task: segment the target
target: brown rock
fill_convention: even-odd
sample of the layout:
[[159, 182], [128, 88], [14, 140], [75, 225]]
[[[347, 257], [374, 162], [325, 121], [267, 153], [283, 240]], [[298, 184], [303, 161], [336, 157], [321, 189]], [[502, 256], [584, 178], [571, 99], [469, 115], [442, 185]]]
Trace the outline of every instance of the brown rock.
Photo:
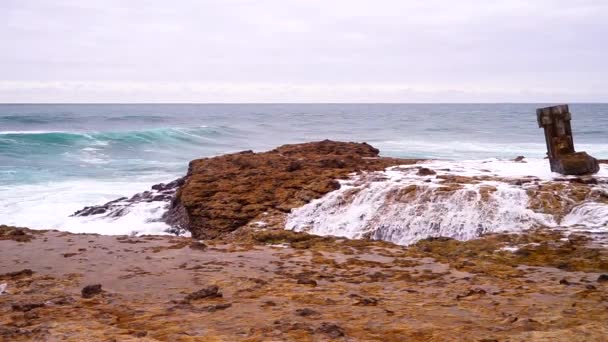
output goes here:
[[599, 164], [597, 160], [584, 152], [575, 152], [571, 124], [572, 116], [567, 105], [558, 105], [556, 106], [547, 107], [537, 109], [537, 117], [538, 125], [544, 129], [551, 170], [562, 174], [571, 175], [577, 175], [592, 174], [599, 171]]
[[23, 269], [23, 270], [2, 274], [0, 275], [0, 279], [17, 279], [23, 277], [28, 277], [33, 275], [35, 273], [30, 269]]
[[45, 306], [45, 304], [43, 303], [27, 303], [25, 304], [13, 304], [11, 307], [13, 311], [28, 312], [31, 310]]
[[255, 153], [249, 151], [192, 161], [183, 185], [178, 190], [168, 212], [165, 216], [165, 221], [172, 226], [188, 229], [194, 239], [208, 239], [217, 238], [244, 226], [259, 215], [271, 211], [287, 212], [329, 192], [338, 189], [340, 185], [335, 179], [345, 178], [353, 172], [382, 170], [389, 166], [414, 163], [418, 160], [408, 160], [385, 158], [378, 158], [379, 151], [366, 143], [349, 143], [326, 141], [282, 146], [269, 152]]
[[81, 291], [81, 294], [83, 298], [91, 298], [98, 294], [102, 293], [102, 285], [100, 284], [95, 284], [93, 285], [88, 285], [84, 287]]
[[131, 335], [138, 338], [142, 338], [148, 335], [147, 331], [136, 331], [131, 334]]
[[210, 305], [201, 309], [207, 312], [213, 312], [221, 310], [224, 310], [229, 308], [233, 306], [232, 305], [231, 303], [223, 303], [221, 304]]
[[219, 287], [215, 285], [212, 285], [190, 294], [185, 297], [185, 301], [189, 302], [190, 301], [201, 299], [210, 298], [216, 298], [221, 297], [223, 296], [221, 292], [219, 292]]
[[3, 225], [0, 225], [0, 240], [11, 240], [19, 242], [29, 242], [36, 237], [32, 235], [38, 233], [39, 235], [42, 231], [35, 231], [25, 228], [21, 228]]
[[376, 306], [379, 302], [380, 301], [376, 298], [370, 297], [363, 297], [356, 294], [353, 294], [349, 295], [349, 297], [357, 300], [358, 301], [352, 305], [359, 306]]
[[556, 168], [556, 172], [563, 174], [570, 175], [583, 175], [597, 173], [599, 170], [599, 165], [598, 160], [589, 155], [585, 152], [577, 152], [575, 153], [567, 154], [559, 157], [554, 164]]
[[335, 324], [331, 323], [323, 322], [319, 328], [317, 328], [316, 332], [323, 333], [325, 334], [329, 337], [333, 339], [344, 336], [345, 334], [344, 330], [339, 326]]
[[203, 251], [207, 249], [207, 246], [203, 243], [199, 241], [195, 241], [191, 243], [189, 247], [192, 249], [199, 250]]
[[317, 282], [315, 280], [305, 277], [301, 277], [297, 280], [297, 284], [308, 285], [312, 285], [310, 286], [316, 287], [317, 286]]
[[436, 172], [430, 169], [426, 168], [420, 168], [418, 172], [417, 171], [417, 175], [422, 176], [426, 176], [435, 175], [436, 173]]
[[316, 316], [320, 315], [320, 313], [314, 310], [307, 308], [303, 308], [305, 309], [297, 309], [295, 313], [299, 316], [306, 317], [312, 316]]
[[474, 288], [476, 289], [469, 289], [466, 293], [458, 295], [456, 297], [457, 300], [468, 297], [477, 295], [480, 296], [486, 295], [487, 292], [483, 289], [479, 288]]

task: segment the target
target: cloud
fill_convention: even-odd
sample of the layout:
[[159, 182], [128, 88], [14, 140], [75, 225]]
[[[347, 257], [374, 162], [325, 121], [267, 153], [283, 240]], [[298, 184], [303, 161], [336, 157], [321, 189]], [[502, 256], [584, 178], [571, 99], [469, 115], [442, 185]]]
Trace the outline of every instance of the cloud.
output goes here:
[[[489, 1], [475, 0], [378, 1], [364, 0], [280, 0], [253, 1], [243, 0], [164, 1], [74, 0], [9, 0], [0, 3], [0, 39], [3, 43], [3, 52], [0, 56], [0, 80], [6, 83], [51, 84], [70, 82], [89, 84], [77, 92], [60, 93], [56, 88], [2, 90], [0, 101], [10, 101], [13, 97], [30, 101], [53, 100], [84, 102], [101, 98], [122, 102], [134, 98], [152, 102], [158, 95], [165, 99], [199, 98], [207, 102], [209, 92], [176, 92], [169, 98], [163, 84], [203, 84], [223, 90], [215, 94], [225, 100], [212, 102], [251, 100], [278, 102], [304, 98], [308, 101], [326, 101], [332, 93], [335, 100], [362, 101], [374, 97], [379, 102], [401, 97], [446, 103], [446, 96], [471, 101], [538, 101], [559, 96], [587, 101], [608, 101], [608, 67], [608, 47], [600, 42], [608, 33], [608, 2], [588, 0]], [[272, 91], [260, 94], [258, 84], [268, 85]], [[149, 84], [146, 89], [132, 90], [132, 84]], [[293, 85], [295, 93], [284, 93], [285, 84]], [[109, 90], [107, 84], [121, 85]], [[403, 89], [416, 89], [413, 94]], [[354, 88], [368, 91], [354, 92]]]
[[560, 90], [541, 92], [529, 89], [513, 91], [508, 89], [470, 88], [466, 87], [454, 88], [423, 87], [404, 84], [381, 84], [377, 83], [357, 84], [331, 84], [319, 83], [315, 84], [279, 83], [208, 83], [186, 82], [125, 82], [68, 81], [40, 82], [33, 81], [19, 82], [0, 81], [0, 102], [15, 103], [26, 103], [34, 99], [43, 103], [67, 103], [71, 102], [84, 103], [203, 103], [225, 103], [238, 102], [242, 103], [261, 102], [303, 103], [318, 102], [324, 103], [347, 102], [375, 103], [382, 102], [388, 103], [457, 102], [590, 102], [603, 94], [596, 92], [567, 92]]

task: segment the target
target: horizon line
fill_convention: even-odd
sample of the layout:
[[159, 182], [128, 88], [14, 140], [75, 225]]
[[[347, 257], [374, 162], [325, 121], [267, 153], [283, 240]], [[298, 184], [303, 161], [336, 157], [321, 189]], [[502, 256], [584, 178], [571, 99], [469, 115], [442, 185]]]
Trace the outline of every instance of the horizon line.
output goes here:
[[596, 102], [580, 101], [548, 102], [547, 101], [535, 102], [503, 101], [503, 102], [450, 102], [254, 102], [247, 101], [243, 102], [0, 102], [0, 105], [348, 105], [353, 104], [362, 105], [411, 104], [498, 104], [608, 104], [608, 102], [600, 101]]

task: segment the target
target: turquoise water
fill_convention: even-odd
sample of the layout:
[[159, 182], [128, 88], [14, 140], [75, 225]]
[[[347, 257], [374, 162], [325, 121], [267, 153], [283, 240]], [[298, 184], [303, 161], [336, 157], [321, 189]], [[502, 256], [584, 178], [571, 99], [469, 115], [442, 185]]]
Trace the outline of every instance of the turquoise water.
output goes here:
[[[366, 141], [380, 148], [384, 154], [393, 156], [462, 159], [518, 156], [540, 157], [545, 153], [542, 132], [536, 125], [535, 108], [545, 104], [399, 104], [227, 105], [0, 105], [0, 184], [5, 185], [57, 180], [63, 178], [93, 177], [108, 178], [159, 173], [178, 173], [184, 171], [188, 161], [194, 158], [247, 149], [264, 150], [281, 144], [326, 139]], [[574, 116], [575, 143], [579, 149], [585, 149], [600, 157], [608, 158], [608, 104], [579, 104], [570, 106]]]
[[[325, 139], [365, 141], [381, 149], [381, 153], [388, 156], [450, 159], [511, 158], [519, 155], [541, 158], [545, 153], [543, 133], [536, 124], [535, 109], [548, 104], [204, 104], [56, 105], [0, 105], [0, 223], [61, 227], [65, 222], [63, 218], [84, 205], [94, 204], [143, 190], [155, 182], [170, 180], [184, 174], [190, 159], [249, 149], [261, 151], [283, 144]], [[608, 104], [576, 104], [571, 106], [576, 147], [601, 158], [608, 158]], [[48, 216], [58, 217], [55, 221]]]

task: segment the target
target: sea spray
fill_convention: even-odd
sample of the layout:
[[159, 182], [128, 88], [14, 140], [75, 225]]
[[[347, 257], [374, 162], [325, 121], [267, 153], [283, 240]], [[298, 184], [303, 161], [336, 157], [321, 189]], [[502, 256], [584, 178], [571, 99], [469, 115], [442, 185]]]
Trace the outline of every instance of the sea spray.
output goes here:
[[603, 203], [586, 202], [577, 206], [566, 215], [561, 222], [562, 226], [599, 232], [608, 233], [608, 205]]
[[[396, 167], [380, 172], [357, 175], [341, 182], [341, 188], [292, 212], [288, 217], [286, 228], [321, 235], [331, 235], [352, 238], [369, 238], [394, 242], [398, 244], [407, 245], [427, 237], [445, 236], [463, 240], [471, 239], [489, 232], [520, 231], [538, 226], [553, 227], [569, 225], [604, 228], [608, 220], [608, 204], [596, 202], [582, 202], [565, 216], [531, 209], [528, 192], [560, 175], [545, 171], [548, 167], [545, 160], [530, 160], [524, 163], [491, 159], [491, 160], [454, 162], [440, 161], [411, 166]], [[421, 176], [418, 171], [422, 166], [436, 170], [436, 175]], [[607, 170], [604, 166], [599, 176], [606, 177]], [[602, 188], [606, 184], [595, 186]]]
[[77, 211], [88, 205], [101, 204], [125, 195], [130, 195], [149, 188], [154, 184], [171, 180], [172, 176], [163, 174], [152, 177], [134, 177], [120, 181], [99, 179], [72, 181], [62, 181], [28, 185], [17, 185], [10, 187], [0, 186], [0, 223], [9, 225], [22, 226], [34, 229], [55, 229], [75, 233], [92, 233], [108, 235], [117, 235], [138, 233], [143, 234], [164, 234], [170, 227], [159, 220], [165, 211], [166, 202], [143, 202], [133, 206], [122, 216], [112, 217], [101, 216], [79, 217], [71, 216]]

